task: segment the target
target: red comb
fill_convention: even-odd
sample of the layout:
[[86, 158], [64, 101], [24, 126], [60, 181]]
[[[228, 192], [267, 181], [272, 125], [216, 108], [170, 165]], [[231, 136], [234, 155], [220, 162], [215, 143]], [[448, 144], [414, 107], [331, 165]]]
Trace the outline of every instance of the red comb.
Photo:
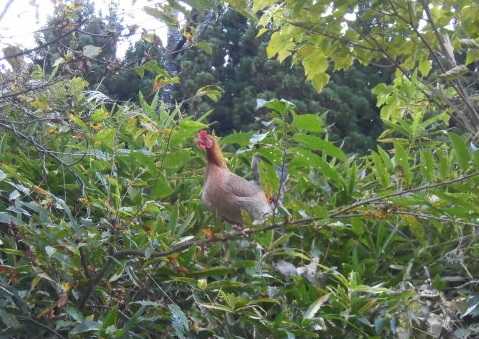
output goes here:
[[208, 132], [205, 130], [201, 130], [198, 134], [199, 137], [204, 137], [208, 136]]

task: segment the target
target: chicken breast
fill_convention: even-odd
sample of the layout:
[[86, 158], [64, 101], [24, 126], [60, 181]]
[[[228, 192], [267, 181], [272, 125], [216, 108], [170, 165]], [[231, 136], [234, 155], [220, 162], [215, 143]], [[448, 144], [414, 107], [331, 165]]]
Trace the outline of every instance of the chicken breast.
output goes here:
[[241, 214], [242, 209], [248, 213], [255, 223], [262, 223], [266, 217], [272, 213], [272, 208], [262, 189], [258, 185], [243, 178], [222, 167], [212, 165], [208, 167], [207, 177], [203, 189], [202, 196], [202, 200], [206, 207], [218, 216], [233, 224], [242, 224], [243, 220]]

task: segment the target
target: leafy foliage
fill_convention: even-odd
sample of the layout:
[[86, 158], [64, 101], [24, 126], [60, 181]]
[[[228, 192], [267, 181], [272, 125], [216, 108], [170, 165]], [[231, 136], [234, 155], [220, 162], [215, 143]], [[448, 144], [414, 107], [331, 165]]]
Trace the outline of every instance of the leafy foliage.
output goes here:
[[[450, 110], [442, 111], [424, 95], [424, 82], [399, 75], [393, 83], [375, 87], [386, 130], [378, 137], [382, 145], [364, 155], [348, 154], [340, 143], [333, 139], [324, 117], [309, 111], [303, 113], [299, 105], [285, 99], [260, 101], [260, 108], [266, 112], [257, 131], [232, 133], [221, 139], [231, 169], [247, 178], [251, 176], [250, 159], [260, 157], [259, 178], [266, 191], [281, 192], [279, 175], [286, 166], [289, 174], [283, 206], [263, 225], [248, 225], [241, 233], [208, 213], [199, 201], [204, 169], [203, 154], [193, 145], [197, 131], [207, 128], [205, 117], [189, 117], [178, 107], [164, 107], [157, 92], [148, 97], [138, 93], [138, 103], [116, 102], [102, 92], [88, 90], [88, 82], [81, 77], [58, 76], [55, 71], [36, 66], [24, 69], [22, 75], [43, 85], [33, 90], [0, 98], [3, 112], [0, 127], [5, 132], [0, 140], [0, 335], [7, 337], [112, 337], [269, 337], [274, 338], [345, 337], [439, 337], [470, 338], [478, 335], [477, 324], [479, 297], [477, 293], [479, 207], [479, 153], [462, 133], [448, 129]], [[270, 36], [273, 42], [270, 53], [284, 58], [288, 52], [277, 41], [296, 49], [295, 41], [284, 37], [283, 27]], [[152, 79], [164, 76], [156, 63], [146, 63], [135, 71]], [[212, 99], [219, 98], [219, 88], [206, 86], [199, 93]], [[314, 70], [308, 77], [318, 85], [325, 77]], [[338, 64], [351, 65], [338, 49]], [[255, 9], [264, 9], [274, 3], [255, 3]], [[323, 52], [314, 50], [305, 59], [317, 54], [321, 65]], [[465, 14], [464, 26], [475, 21]], [[308, 59], [306, 69], [315, 65]]]
[[[344, 336], [350, 333], [367, 336], [388, 336], [402, 331], [411, 335], [419, 328], [426, 332], [434, 320], [448, 318], [456, 324], [446, 331], [466, 330], [467, 319], [473, 316], [474, 294], [462, 286], [477, 269], [477, 249], [474, 240], [477, 224], [476, 191], [468, 188], [477, 186], [477, 155], [465, 147], [463, 138], [453, 133], [442, 140], [404, 144], [404, 139], [389, 131], [394, 147], [387, 151], [380, 148], [370, 155], [348, 157], [340, 147], [325, 139], [326, 125], [317, 114], [300, 114], [289, 101], [270, 101], [263, 104], [272, 118], [267, 129], [256, 135], [233, 134], [224, 140], [236, 149], [236, 156], [230, 154], [230, 166], [243, 175], [248, 175], [248, 158], [257, 153], [262, 159], [263, 184], [277, 190], [274, 168], [287, 161], [290, 178], [284, 206], [292, 213], [289, 221], [278, 215], [264, 225], [248, 230], [249, 237], [234, 232], [199, 206], [203, 162], [192, 141], [197, 131], [206, 127], [202, 122], [183, 117], [179, 110], [166, 111], [156, 96], [150, 103], [142, 99], [140, 105], [108, 105], [82, 89], [80, 78], [59, 83], [58, 88], [79, 88], [70, 104], [77, 108], [53, 120], [42, 120], [48, 113], [36, 109], [34, 127], [20, 122], [31, 118], [12, 106], [9, 111], [17, 120], [4, 125], [11, 133], [3, 138], [1, 162], [2, 222], [1, 270], [3, 335], [53, 335], [122, 337], [129, 335], [148, 337], [175, 332], [178, 337], [219, 335], [310, 336], [323, 335]], [[54, 88], [35, 94], [34, 99], [42, 97], [56, 102], [57, 108], [67, 104], [60, 91]], [[458, 309], [457, 314], [440, 307], [443, 299]], [[22, 105], [36, 103], [30, 99]]]
[[[471, 133], [477, 133], [479, 110], [474, 100], [477, 86], [472, 65], [477, 62], [477, 46], [473, 43], [479, 34], [477, 22], [479, 8], [476, 1], [463, 1], [459, 4], [453, 1], [408, 1], [402, 0], [374, 1], [302, 1], [284, 2], [257, 0], [250, 6], [232, 1], [231, 5], [243, 12], [248, 11], [251, 17], [259, 15], [258, 24], [262, 32], [273, 31], [267, 47], [268, 57], [276, 57], [280, 62], [289, 58], [296, 64], [303, 65], [307, 77], [318, 91], [324, 89], [330, 78], [328, 71], [349, 69], [356, 61], [366, 65], [386, 62], [396, 70], [394, 84], [387, 91], [383, 85], [378, 91], [382, 94], [382, 114], [396, 121], [409, 112], [407, 99], [414, 95], [412, 103], [425, 102], [433, 109], [440, 112], [448, 110], [457, 124]], [[407, 102], [404, 108], [403, 101]]]
[[[176, 94], [179, 102], [184, 101], [184, 110], [195, 117], [211, 110], [210, 121], [219, 123], [214, 127], [221, 135], [237, 130], [245, 130], [259, 127], [258, 119], [266, 113], [256, 109], [261, 101], [282, 98], [292, 101], [301, 112], [313, 112], [325, 114], [327, 122], [333, 126], [330, 130], [332, 137], [343, 141], [348, 151], [365, 151], [373, 147], [377, 136], [382, 130], [375, 101], [369, 90], [380, 82], [386, 81], [391, 73], [386, 69], [378, 69], [356, 65], [350, 71], [338, 73], [332, 76], [331, 82], [323, 93], [319, 93], [305, 81], [302, 67], [287, 65], [267, 58], [267, 39], [270, 34], [263, 34], [259, 39], [257, 30], [250, 20], [231, 9], [226, 9], [215, 23], [209, 25], [201, 35], [201, 42], [196, 47], [185, 50], [177, 59], [181, 69], [180, 76], [182, 80]], [[195, 96], [199, 88], [210, 85], [218, 85], [225, 91], [218, 102], [210, 100], [206, 97]]]

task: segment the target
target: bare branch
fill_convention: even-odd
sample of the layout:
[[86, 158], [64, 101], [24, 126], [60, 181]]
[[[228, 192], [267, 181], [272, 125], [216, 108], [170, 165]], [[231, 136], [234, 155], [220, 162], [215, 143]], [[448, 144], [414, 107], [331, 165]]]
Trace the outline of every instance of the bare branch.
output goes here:
[[48, 46], [56, 43], [60, 41], [64, 38], [78, 31], [79, 27], [87, 20], [84, 19], [79, 23], [72, 29], [62, 34], [56, 38], [43, 44], [37, 46], [33, 48], [24, 50], [20, 52], [9, 55], [6, 55], [1, 58], [0, 57], [0, 61], [8, 59], [14, 58], [32, 53], [32, 52], [40, 50]]
[[6, 14], [9, 8], [10, 7], [14, 0], [8, 0], [5, 5], [1, 13], [0, 14], [0, 22]]

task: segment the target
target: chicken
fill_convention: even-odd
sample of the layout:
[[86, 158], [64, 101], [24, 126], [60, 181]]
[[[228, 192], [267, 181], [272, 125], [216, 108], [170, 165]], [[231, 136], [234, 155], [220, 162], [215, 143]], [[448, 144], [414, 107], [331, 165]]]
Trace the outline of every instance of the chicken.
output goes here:
[[207, 166], [204, 186], [201, 199], [205, 206], [211, 211], [231, 224], [239, 226], [243, 224], [242, 211], [247, 212], [255, 223], [262, 223], [266, 217], [272, 213], [272, 205], [261, 188], [256, 184], [245, 179], [231, 172], [227, 166], [221, 150], [215, 137], [209, 134], [205, 131], [199, 131], [197, 143], [199, 148], [206, 151]]

